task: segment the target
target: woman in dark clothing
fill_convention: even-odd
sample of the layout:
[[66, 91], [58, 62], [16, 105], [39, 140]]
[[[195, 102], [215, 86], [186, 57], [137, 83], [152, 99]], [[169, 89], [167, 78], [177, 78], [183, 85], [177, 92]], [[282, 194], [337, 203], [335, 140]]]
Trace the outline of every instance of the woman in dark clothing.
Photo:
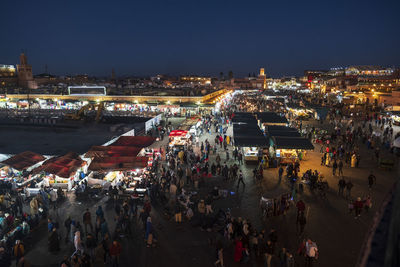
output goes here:
[[60, 238], [57, 232], [57, 229], [55, 228], [54, 227], [48, 239], [48, 246], [49, 252], [56, 252], [60, 250], [60, 243], [59, 245]]

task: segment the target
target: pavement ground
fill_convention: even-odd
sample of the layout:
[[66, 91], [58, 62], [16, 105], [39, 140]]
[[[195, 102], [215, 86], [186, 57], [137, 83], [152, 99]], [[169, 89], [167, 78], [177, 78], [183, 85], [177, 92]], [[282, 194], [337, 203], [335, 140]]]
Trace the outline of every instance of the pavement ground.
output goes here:
[[[259, 202], [261, 196], [275, 196], [290, 190], [290, 184], [283, 178], [279, 181], [277, 168], [264, 170], [264, 177], [261, 183], [254, 182], [252, 171], [255, 165], [247, 164], [240, 166], [244, 174], [246, 186], [237, 190], [235, 181], [223, 181], [221, 177], [206, 178], [206, 186], [199, 189], [199, 195], [206, 195], [214, 186], [234, 192], [235, 194], [213, 202], [214, 211], [221, 209], [226, 210], [230, 208], [233, 216], [247, 218], [257, 230], [265, 229], [267, 233], [272, 228], [277, 229], [278, 237], [277, 248], [285, 247], [294, 254], [302, 238], [310, 238], [318, 244], [320, 255], [314, 266], [354, 266], [357, 260], [362, 245], [375, 213], [398, 177], [398, 158], [395, 170], [389, 171], [377, 170], [377, 163], [365, 146], [360, 145], [362, 158], [358, 169], [344, 165], [344, 176], [354, 184], [352, 196], [364, 196], [371, 192], [373, 203], [372, 208], [368, 214], [364, 212], [358, 220], [348, 213], [346, 200], [336, 194], [338, 177], [332, 175], [332, 169], [320, 165], [319, 145], [315, 145], [315, 150], [308, 153], [305, 160], [301, 162], [301, 173], [310, 168], [322, 172], [330, 187], [326, 200], [312, 192], [306, 186], [303, 194], [297, 196], [303, 199], [307, 207], [307, 222], [304, 235], [300, 237], [296, 232], [296, 208], [292, 207], [285, 216], [272, 217], [266, 220], [262, 218]], [[178, 225], [166, 217], [162, 206], [154, 206], [152, 212], [153, 223], [157, 236], [157, 247], [147, 248], [144, 242], [141, 222], [134, 224], [132, 238], [122, 237], [123, 251], [121, 258], [121, 266], [212, 266], [215, 259], [215, 247], [213, 243], [218, 235], [213, 232], [204, 231], [185, 222]], [[72, 245], [67, 245], [62, 242], [62, 250], [56, 254], [50, 254], [47, 250], [47, 229], [44, 225], [34, 232], [31, 239], [33, 246], [29, 247], [26, 257], [34, 266], [56, 266], [62, 259], [64, 255], [71, 255], [73, 251]], [[106, 197], [99, 200], [88, 200], [80, 201], [71, 196], [70, 200], [64, 203], [58, 210], [61, 236], [65, 236], [63, 223], [67, 215], [80, 221], [87, 206], [93, 214], [99, 204], [103, 205], [110, 231], [114, 229], [113, 214], [114, 216], [113, 203]], [[245, 264], [233, 263], [233, 245], [227, 243], [224, 251], [226, 266], [264, 266], [261, 258]], [[371, 169], [375, 170], [377, 182], [372, 191], [368, 191], [367, 178]], [[200, 141], [207, 139], [213, 144], [215, 133], [201, 135]], [[295, 255], [298, 266], [304, 266], [304, 258]], [[161, 142], [154, 143], [155, 148], [166, 144], [167, 137]], [[276, 256], [273, 260], [273, 266], [278, 266]], [[215, 161], [215, 155], [210, 155], [210, 162]], [[223, 162], [225, 158], [225, 152], [220, 154]], [[173, 124], [177, 126], [182, 121], [176, 120]], [[227, 135], [231, 135], [232, 127], [229, 127]], [[386, 156], [393, 156], [385, 152], [381, 152]], [[228, 166], [234, 162], [230, 158]]]

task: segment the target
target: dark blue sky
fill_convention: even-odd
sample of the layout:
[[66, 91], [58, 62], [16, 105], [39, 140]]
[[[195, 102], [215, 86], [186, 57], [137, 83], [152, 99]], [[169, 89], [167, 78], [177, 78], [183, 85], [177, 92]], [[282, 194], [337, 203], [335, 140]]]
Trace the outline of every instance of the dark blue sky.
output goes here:
[[244, 0], [240, 1], [205, 0], [193, 1], [146, 0], [140, 1], [65, 0], [37, 1], [28, 0], [24, 1], [2, 1], [0, 11], [0, 64], [16, 64], [22, 48], [27, 51], [28, 59], [35, 73], [43, 72], [46, 63], [50, 73], [59, 74], [86, 73], [96, 75], [110, 75], [113, 67], [118, 75], [150, 75], [158, 73], [181, 74], [206, 74], [217, 75], [222, 70], [225, 74], [231, 69], [236, 76], [244, 76], [251, 72], [257, 72], [260, 67], [265, 67], [267, 74], [272, 76], [301, 75], [304, 69], [325, 69], [335, 66], [366, 64], [398, 66], [400, 61], [400, 15], [400, 1], [354, 1], [350, 0], [290, 1], [281, 0], [271, 1]]

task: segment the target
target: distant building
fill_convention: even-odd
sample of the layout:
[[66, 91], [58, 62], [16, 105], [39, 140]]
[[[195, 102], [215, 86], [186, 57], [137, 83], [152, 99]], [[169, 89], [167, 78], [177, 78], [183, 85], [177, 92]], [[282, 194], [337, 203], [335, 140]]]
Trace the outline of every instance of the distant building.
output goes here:
[[265, 76], [265, 69], [264, 68], [260, 68], [260, 71], [259, 76]]
[[211, 85], [211, 77], [193, 76], [181, 76], [180, 78], [181, 82], [191, 83], [195, 83], [201, 85]]
[[14, 65], [8, 65], [0, 64], [0, 88], [12, 87], [17, 85], [18, 81], [17, 78], [16, 69]]
[[4, 65], [0, 64], [0, 77], [15, 77], [16, 75], [16, 69], [14, 65]]
[[18, 75], [18, 85], [25, 88], [35, 89], [38, 87], [37, 86], [33, 78], [32, 70], [32, 66], [27, 63], [27, 58], [26, 56], [23, 52], [20, 56], [20, 64], [17, 65]]
[[393, 68], [386, 68], [379, 66], [374, 66], [367, 65], [363, 66], [352, 66], [348, 67], [344, 70], [346, 75], [369, 76], [388, 76], [393, 74], [394, 70]]
[[260, 68], [260, 70], [257, 81], [256, 88], [265, 89], [267, 88], [266, 77], [265, 70], [264, 68]]

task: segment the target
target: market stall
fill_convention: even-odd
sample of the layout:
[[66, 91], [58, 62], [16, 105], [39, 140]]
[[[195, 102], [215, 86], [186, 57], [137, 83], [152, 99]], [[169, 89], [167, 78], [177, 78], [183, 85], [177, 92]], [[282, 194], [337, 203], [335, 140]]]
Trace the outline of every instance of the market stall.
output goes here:
[[93, 159], [88, 169], [96, 174], [92, 176], [98, 178], [98, 180], [106, 182], [113, 186], [116, 186], [122, 190], [122, 192], [129, 194], [134, 194], [143, 196], [147, 189], [144, 185], [144, 179], [148, 172], [147, 168], [148, 166], [148, 157], [100, 157]]
[[87, 171], [87, 165], [86, 161], [82, 160], [78, 153], [70, 152], [62, 156], [52, 158], [43, 163], [42, 165], [32, 170], [32, 175], [36, 178], [40, 179], [42, 181], [36, 186], [39, 187], [42, 185], [46, 187], [61, 187], [65, 189], [71, 190], [73, 186], [74, 182], [84, 178], [85, 174]]
[[272, 125], [279, 126], [287, 126], [288, 124], [288, 122], [286, 118], [274, 112], [258, 112], [257, 114], [256, 112], [257, 119], [260, 126], [263, 130], [268, 126], [274, 126]]
[[274, 136], [270, 138], [270, 155], [278, 159], [280, 164], [286, 164], [295, 162], [297, 160], [303, 160], [306, 156], [306, 151], [315, 149], [312, 143], [308, 139], [300, 137], [290, 137], [278, 136]]
[[269, 146], [268, 141], [262, 132], [256, 124], [234, 124], [233, 128], [234, 146], [241, 148], [244, 158], [245, 163], [255, 162], [259, 162], [263, 158], [264, 154], [264, 150]]
[[301, 120], [306, 120], [312, 117], [313, 117], [315, 111], [313, 109], [309, 108], [296, 104], [291, 103], [286, 105], [286, 108], [289, 114], [289, 117], [294, 119]]
[[180, 129], [189, 131], [190, 134], [194, 135], [198, 135], [199, 133], [199, 131], [198, 130], [201, 125], [201, 117], [199, 116], [192, 116], [192, 117], [185, 119], [180, 126]]
[[191, 136], [187, 130], [174, 130], [170, 132], [169, 137], [169, 146], [174, 148], [178, 151], [183, 149], [185, 145], [189, 145], [191, 142]]
[[128, 146], [117, 146], [111, 145], [109, 146], [92, 146], [89, 151], [85, 153], [85, 157], [87, 158], [91, 158], [92, 159], [96, 157], [98, 158], [105, 157], [116, 157], [127, 156], [134, 157], [138, 155], [143, 149], [142, 147]]
[[46, 159], [46, 157], [36, 153], [29, 151], [24, 152], [20, 153], [9, 158], [1, 162], [4, 166], [0, 167], [0, 179], [5, 180], [9, 180], [13, 179], [20, 186], [29, 181], [28, 176], [24, 174], [41, 165]]
[[142, 148], [147, 147], [154, 143], [154, 142], [156, 139], [156, 138], [149, 136], [120, 136], [116, 141], [111, 144], [113, 146], [129, 146], [140, 147]]
[[391, 112], [391, 116], [390, 116], [393, 122], [393, 124], [399, 126], [400, 124], [400, 111], [391, 111], [390, 114]]

